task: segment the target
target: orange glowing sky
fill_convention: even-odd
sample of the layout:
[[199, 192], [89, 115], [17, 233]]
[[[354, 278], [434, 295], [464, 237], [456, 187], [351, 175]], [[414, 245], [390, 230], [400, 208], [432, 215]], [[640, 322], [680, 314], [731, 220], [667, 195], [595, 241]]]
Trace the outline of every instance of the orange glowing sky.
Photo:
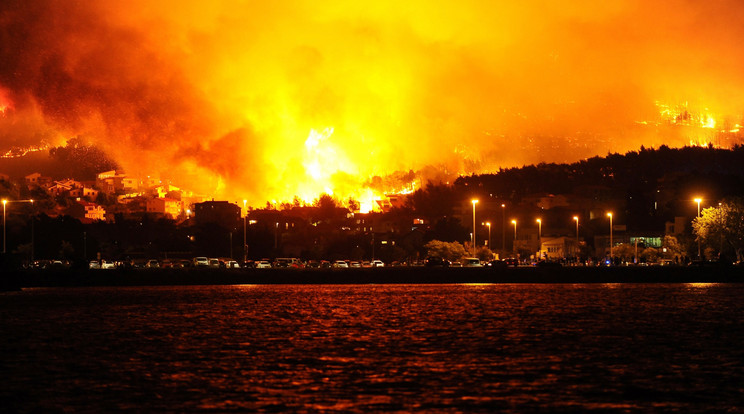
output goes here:
[[688, 143], [688, 137], [659, 130], [660, 107], [684, 105], [715, 116], [719, 125], [741, 125], [744, 105], [744, 4], [738, 1], [602, 1], [537, 2], [477, 1], [438, 2], [260, 1], [129, 1], [7, 0], [0, 4], [0, 107], [13, 108], [0, 113], [0, 136], [6, 145], [30, 144], [42, 137], [60, 140], [80, 134], [101, 147], [132, 174], [155, 174], [203, 194], [262, 205], [268, 200], [314, 199], [320, 192], [332, 192], [340, 197], [365, 197], [365, 182], [385, 183], [388, 191], [408, 183], [385, 178], [392, 173], [418, 172], [420, 181], [537, 162], [562, 162], [681, 139], [671, 145]]

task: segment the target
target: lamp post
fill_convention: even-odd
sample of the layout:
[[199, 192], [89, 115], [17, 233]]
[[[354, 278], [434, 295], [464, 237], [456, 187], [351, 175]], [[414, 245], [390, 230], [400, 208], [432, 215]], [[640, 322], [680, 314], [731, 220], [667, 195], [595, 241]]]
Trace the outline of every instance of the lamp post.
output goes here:
[[578, 259], [579, 241], [579, 218], [578, 216], [574, 216], [573, 219], [576, 223], [576, 243], [577, 241], [576, 250], [576, 256]]
[[541, 257], [541, 250], [542, 252], [541, 245], [541, 220], [539, 217], [536, 221], [538, 225], [538, 261]]
[[516, 251], [517, 232], [517, 221], [515, 220], [511, 220], [512, 225], [513, 223], [514, 229], [514, 238], [513, 247], [513, 251]]
[[243, 201], [243, 254], [244, 252], [243, 259], [243, 264], [245, 264], [247, 260], [247, 253], [246, 232], [246, 216], [247, 218], [246, 207], [247, 201], [245, 198]]
[[6, 252], [6, 208], [7, 200], [3, 198], [2, 202], [3, 206], [3, 254], [7, 253]]
[[[702, 200], [703, 199], [699, 197], [694, 199], [694, 200], [697, 204], [697, 216], [699, 220], [700, 214], [700, 207]], [[698, 236], [698, 259], [701, 259], [701, 243], [699, 235]]]
[[501, 245], [502, 250], [505, 250], [505, 229], [506, 225], [505, 218], [505, 204], [501, 204], [502, 210], [502, 247]]
[[[12, 200], [2, 199], [3, 209], [3, 253], [6, 253], [7, 249], [6, 248], [6, 205], [9, 203], [27, 202], [31, 203], [33, 209], [34, 201], [33, 199], [16, 200]], [[32, 222], [31, 247], [32, 251], [31, 256], [33, 262], [33, 246], [34, 242], [33, 225], [33, 211], [31, 216]]]
[[612, 221], [613, 217], [613, 213], [612, 212], [608, 212], [607, 215], [609, 217], [610, 229], [610, 258], [612, 262], [613, 254], [612, 256], [613, 240], [613, 236], [612, 238], [613, 232], [612, 234], [613, 228]]
[[31, 222], [31, 264], [33, 267], [34, 259], [34, 223], [35, 219], [34, 208], [34, 201], [32, 198], [30, 201], [32, 207]]
[[[720, 234], [720, 241], [719, 256], [719, 260], [723, 259], [722, 258], [723, 248], [723, 231], [721, 231]], [[722, 203], [720, 201], [718, 204], [719, 208], [719, 213], [722, 207]]]
[[491, 224], [490, 222], [486, 222], [485, 224], [488, 228], [488, 248], [490, 249], [492, 248], [491, 239]]
[[478, 202], [478, 200], [477, 199], [473, 199], [471, 200], [473, 207], [473, 233], [472, 237], [473, 247], [472, 246], [473, 252], [473, 256], [477, 255], [476, 254], [476, 222], [475, 207]]

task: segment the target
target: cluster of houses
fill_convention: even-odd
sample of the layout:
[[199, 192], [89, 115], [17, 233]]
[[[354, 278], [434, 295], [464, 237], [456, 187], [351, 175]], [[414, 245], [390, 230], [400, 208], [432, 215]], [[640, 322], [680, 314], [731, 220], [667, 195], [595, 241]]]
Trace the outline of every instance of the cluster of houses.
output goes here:
[[39, 173], [33, 173], [26, 176], [24, 184], [30, 190], [41, 190], [57, 201], [53, 213], [70, 215], [86, 223], [97, 221], [113, 221], [114, 215], [121, 214], [125, 217], [140, 216], [144, 213], [175, 220], [183, 220], [188, 218], [188, 205], [203, 201], [204, 197], [195, 196], [155, 177], [135, 178], [121, 172], [113, 170], [99, 173], [94, 181], [80, 181], [73, 179], [54, 180]]

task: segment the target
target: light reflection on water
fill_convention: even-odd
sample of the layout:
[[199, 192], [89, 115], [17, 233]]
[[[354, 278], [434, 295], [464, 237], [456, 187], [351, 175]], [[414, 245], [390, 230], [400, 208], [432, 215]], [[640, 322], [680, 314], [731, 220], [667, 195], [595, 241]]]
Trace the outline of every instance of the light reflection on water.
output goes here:
[[742, 284], [686, 285], [485, 285], [244, 286], [34, 289], [0, 295], [0, 346], [4, 383], [0, 393], [8, 411], [177, 411], [329, 411], [352, 412], [387, 411], [535, 411], [708, 411], [741, 410], [744, 376]]

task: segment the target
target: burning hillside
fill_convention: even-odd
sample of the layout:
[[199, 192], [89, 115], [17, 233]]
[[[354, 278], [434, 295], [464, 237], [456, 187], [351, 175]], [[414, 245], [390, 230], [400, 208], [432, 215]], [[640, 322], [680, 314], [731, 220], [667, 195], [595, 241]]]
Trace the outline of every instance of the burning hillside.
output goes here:
[[[445, 4], [419, 1], [359, 3], [339, 1], [247, 2], [232, 0], [209, 2], [184, 1], [72, 2], [61, 0], [13, 0], [0, 3], [0, 135], [4, 148], [62, 144], [65, 137], [84, 136], [133, 175], [157, 175], [203, 194], [262, 205], [268, 200], [315, 199], [322, 192], [357, 199], [366, 206], [383, 192], [406, 192], [430, 178], [446, 181], [462, 174], [492, 171], [500, 167], [547, 161], [571, 161], [611, 151], [623, 152], [643, 146], [689, 144], [670, 130], [687, 122], [684, 128], [734, 131], [741, 125], [744, 52], [739, 46], [744, 36], [744, 8], [737, 0], [707, 2], [574, 1], [569, 3], [464, 1]], [[675, 124], [657, 122], [661, 109], [678, 110], [670, 102], [689, 102], [715, 116], [694, 112], [669, 114]], [[741, 138], [727, 131], [727, 141], [694, 139], [721, 145]]]

